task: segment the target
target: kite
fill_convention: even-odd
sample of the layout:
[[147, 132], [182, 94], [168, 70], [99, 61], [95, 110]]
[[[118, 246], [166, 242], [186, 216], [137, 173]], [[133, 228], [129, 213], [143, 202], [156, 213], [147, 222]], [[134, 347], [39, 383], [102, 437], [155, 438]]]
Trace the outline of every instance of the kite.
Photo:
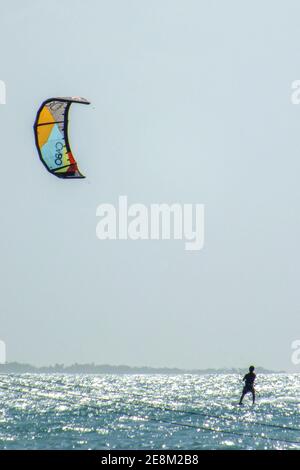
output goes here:
[[86, 178], [79, 170], [77, 163], [72, 153], [69, 142], [68, 135], [68, 116], [70, 107], [72, 103], [87, 104], [91, 103], [85, 99], [80, 97], [57, 97], [48, 99], [42, 103], [38, 111], [34, 125], [35, 140], [40, 159], [50, 173], [60, 178], [70, 179], [79, 178]]

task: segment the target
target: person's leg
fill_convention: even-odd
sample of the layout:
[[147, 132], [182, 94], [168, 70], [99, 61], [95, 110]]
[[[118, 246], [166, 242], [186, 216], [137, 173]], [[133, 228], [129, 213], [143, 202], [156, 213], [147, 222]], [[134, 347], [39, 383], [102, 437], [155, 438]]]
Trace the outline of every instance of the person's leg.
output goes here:
[[242, 404], [243, 399], [246, 394], [247, 393], [243, 390], [240, 400], [239, 404]]
[[255, 391], [253, 388], [252, 392], [252, 396], [253, 404], [255, 403]]

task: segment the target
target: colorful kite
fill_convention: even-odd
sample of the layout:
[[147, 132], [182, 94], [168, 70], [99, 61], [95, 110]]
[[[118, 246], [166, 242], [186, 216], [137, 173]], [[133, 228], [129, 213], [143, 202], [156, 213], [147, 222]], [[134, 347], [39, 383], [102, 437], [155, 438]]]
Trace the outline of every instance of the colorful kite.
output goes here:
[[68, 136], [68, 116], [70, 107], [72, 103], [89, 104], [91, 103], [85, 99], [80, 97], [59, 97], [47, 99], [43, 102], [38, 112], [34, 126], [36, 144], [41, 161], [50, 173], [60, 178], [85, 178], [79, 170], [70, 148]]

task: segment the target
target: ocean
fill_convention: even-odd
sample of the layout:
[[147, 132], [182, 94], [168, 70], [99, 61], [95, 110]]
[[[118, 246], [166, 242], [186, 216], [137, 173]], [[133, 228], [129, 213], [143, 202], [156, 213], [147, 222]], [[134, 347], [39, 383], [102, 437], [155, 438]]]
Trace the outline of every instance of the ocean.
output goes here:
[[0, 378], [0, 449], [105, 449], [109, 450], [140, 449], [146, 450], [257, 449], [300, 449], [300, 374], [259, 374], [257, 380], [257, 403], [252, 407], [250, 394], [245, 397], [243, 406], [238, 405], [242, 387], [241, 377], [236, 374], [220, 375], [73, 375], [62, 374], [2, 374]]

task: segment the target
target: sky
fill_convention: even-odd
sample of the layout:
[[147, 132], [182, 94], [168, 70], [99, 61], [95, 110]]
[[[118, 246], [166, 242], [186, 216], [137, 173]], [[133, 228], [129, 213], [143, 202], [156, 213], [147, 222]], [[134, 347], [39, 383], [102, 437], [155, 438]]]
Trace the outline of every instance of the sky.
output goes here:
[[[0, 79], [6, 83], [6, 105], [0, 105], [1, 211], [0, 246], [0, 339], [6, 343], [7, 360], [43, 365], [58, 363], [102, 363], [186, 368], [247, 367], [252, 364], [295, 372], [300, 370], [291, 361], [291, 343], [300, 337], [299, 317], [300, 239], [300, 107], [291, 103], [291, 84], [300, 77], [300, 5], [298, 1], [183, 0], [110, 0], [61, 0], [41, 1], [0, 0]], [[100, 203], [117, 204], [120, 195], [127, 195], [129, 203], [205, 204], [205, 242], [202, 251], [186, 252], [181, 241], [99, 240], [96, 236], [96, 209]], [[72, 105], [70, 117], [70, 140], [73, 152], [86, 179], [66, 181], [54, 177], [45, 170], [37, 155], [32, 127], [41, 102], [50, 96], [75, 96], [89, 98], [91, 106]]]

